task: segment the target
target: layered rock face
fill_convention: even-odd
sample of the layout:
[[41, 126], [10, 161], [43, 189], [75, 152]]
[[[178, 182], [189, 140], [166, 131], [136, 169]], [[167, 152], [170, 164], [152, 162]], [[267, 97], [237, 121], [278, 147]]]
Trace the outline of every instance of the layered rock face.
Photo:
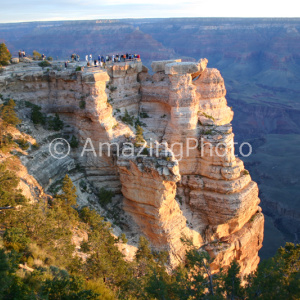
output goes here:
[[168, 143], [172, 148], [179, 161], [179, 171], [181, 175], [181, 180], [177, 182], [177, 198], [182, 203], [181, 208], [188, 221], [188, 227], [194, 232], [200, 233], [198, 242], [215, 258], [215, 262], [226, 265], [235, 258], [239, 261], [245, 273], [254, 270], [259, 261], [257, 253], [262, 246], [263, 234], [263, 216], [259, 207], [258, 188], [244, 168], [242, 161], [234, 155], [233, 135], [231, 125], [233, 113], [227, 105], [225, 97], [226, 91], [223, 79], [218, 70], [206, 68], [207, 60], [201, 60], [197, 63], [191, 63], [169, 62], [165, 65], [160, 62], [156, 62], [152, 64], [153, 69], [158, 71], [152, 76], [145, 74], [140, 74], [142, 95], [141, 110], [150, 115], [150, 119], [143, 119], [152, 132], [157, 133], [157, 138]]
[[[259, 206], [258, 189], [245, 169], [242, 161], [234, 155], [233, 133], [230, 123], [234, 114], [227, 105], [224, 81], [218, 70], [207, 68], [207, 59], [202, 59], [195, 63], [182, 62], [178, 60], [153, 62], [152, 67], [154, 74], [150, 75], [141, 62], [121, 63], [108, 66], [106, 70], [76, 72], [69, 70], [46, 73], [32, 67], [30, 72], [18, 72], [11, 67], [11, 73], [6, 73], [0, 77], [0, 91], [3, 95], [32, 102], [41, 106], [45, 112], [58, 113], [70, 127], [73, 133], [79, 137], [81, 148], [72, 156], [85, 168], [88, 178], [97, 187], [108, 187], [116, 192], [122, 192], [124, 197], [123, 208], [132, 218], [156, 249], [169, 251], [171, 264], [175, 265], [183, 259], [185, 248], [181, 241], [181, 237], [185, 236], [192, 239], [195, 245], [204, 249], [215, 259], [212, 267], [215, 272], [219, 266], [228, 266], [234, 258], [240, 262], [242, 273], [248, 273], [254, 270], [259, 262], [258, 251], [262, 247], [264, 219]], [[144, 128], [145, 152], [139, 146], [128, 156], [124, 144], [135, 140], [135, 127], [123, 121], [126, 113]], [[108, 148], [100, 149], [99, 143], [116, 143], [121, 150], [121, 154], [114, 152], [112, 156]], [[81, 154], [88, 138], [96, 150]]]
[[[108, 154], [109, 148], [104, 146], [100, 148], [99, 143], [108, 143], [115, 140], [121, 142], [126, 134], [133, 134], [131, 129], [127, 126], [119, 123], [113, 115], [113, 109], [110, 103], [111, 95], [114, 94], [116, 102], [127, 93], [132, 105], [132, 109], [136, 114], [139, 100], [137, 74], [142, 71], [142, 62], [132, 63], [132, 64], [108, 67], [107, 71], [91, 68], [83, 72], [75, 72], [75, 68], [46, 72], [32, 63], [25, 67], [13, 66], [0, 78], [0, 89], [3, 97], [11, 97], [16, 100], [27, 101], [40, 106], [45, 113], [57, 113], [69, 125], [65, 129], [66, 133], [73, 134], [79, 138], [80, 144], [83, 148], [88, 138], [87, 150], [94, 148], [95, 151], [86, 151], [81, 155], [81, 148], [73, 157], [85, 168], [89, 180], [99, 188], [108, 186], [115, 191], [120, 191], [121, 187], [117, 169], [114, 163], [114, 158]], [[34, 170], [35, 174], [43, 174], [44, 164], [33, 159], [28, 164], [35, 166]], [[58, 171], [57, 161], [48, 160], [46, 168], [56, 165], [55, 169]], [[119, 88], [111, 92], [115, 80], [119, 84]], [[124, 101], [118, 107], [129, 105]], [[52, 176], [56, 175], [51, 171]]]

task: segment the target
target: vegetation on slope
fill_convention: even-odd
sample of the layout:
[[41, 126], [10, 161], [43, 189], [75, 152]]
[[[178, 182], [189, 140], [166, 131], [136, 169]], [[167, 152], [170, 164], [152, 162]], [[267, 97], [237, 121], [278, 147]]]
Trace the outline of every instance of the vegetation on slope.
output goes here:
[[[275, 257], [262, 263], [256, 272], [242, 279], [239, 274], [240, 267], [234, 260], [228, 269], [213, 275], [209, 267], [212, 260], [207, 253], [196, 248], [188, 241], [183, 241], [187, 244], [186, 261], [170, 272], [168, 268], [168, 256], [166, 252], [157, 252], [151, 251], [149, 243], [144, 237], [140, 238], [137, 252], [132, 262], [126, 261], [116, 245], [127, 240], [124, 236], [117, 238], [112, 235], [111, 227], [97, 212], [85, 207], [78, 209], [76, 189], [68, 175], [65, 176], [61, 193], [53, 197], [45, 197], [36, 203], [29, 203], [18, 189], [18, 176], [1, 161], [0, 166], [0, 199], [2, 207], [0, 215], [0, 224], [2, 228], [0, 251], [0, 299], [110, 299], [184, 299], [188, 300], [195, 299], [300, 299], [300, 245], [289, 244], [279, 249]], [[14, 107], [11, 103], [10, 115], [14, 121]], [[12, 122], [7, 126], [15, 126], [18, 122]], [[82, 242], [73, 242], [76, 238]]]

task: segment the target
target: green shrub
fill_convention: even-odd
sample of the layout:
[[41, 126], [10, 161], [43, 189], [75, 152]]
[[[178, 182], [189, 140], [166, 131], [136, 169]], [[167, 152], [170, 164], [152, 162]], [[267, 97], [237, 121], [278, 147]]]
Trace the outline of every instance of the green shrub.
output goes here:
[[119, 236], [118, 240], [126, 244], [128, 241], [128, 239], [127, 239], [125, 234], [123, 233]]
[[46, 123], [46, 119], [45, 115], [41, 112], [41, 107], [37, 106], [38, 105], [34, 105], [32, 106], [31, 119], [34, 124], [40, 124], [45, 125]]
[[178, 196], [177, 194], [176, 199], [178, 199], [179, 202], [182, 206], [183, 200], [182, 202], [182, 198], [179, 194]]
[[11, 149], [11, 146], [14, 145], [13, 138], [13, 136], [9, 133], [5, 135], [1, 135], [0, 138], [0, 147], [1, 151], [5, 152]]
[[149, 118], [149, 115], [145, 112], [141, 112], [140, 115], [141, 118]]
[[77, 148], [79, 144], [79, 142], [77, 138], [73, 135], [72, 136], [72, 137], [70, 141], [70, 144], [71, 148]]
[[83, 180], [81, 180], [79, 184], [79, 185], [81, 189], [81, 190], [86, 191], [87, 189], [87, 183]]
[[117, 90], [117, 87], [111, 86], [109, 88], [112, 93], [114, 91]]
[[115, 129], [119, 127], [119, 123], [115, 123], [117, 124], [113, 125], [112, 129]]
[[243, 171], [243, 175], [250, 175], [248, 171], [245, 169]]
[[76, 71], [81, 71], [81, 67], [79, 66], [77, 67], [76, 67], [75, 71], [78, 72]]
[[41, 56], [42, 56], [40, 53], [35, 50], [33, 52], [33, 59], [36, 60], [41, 60]]
[[12, 228], [7, 228], [3, 236], [3, 240], [6, 248], [9, 249], [13, 249], [16, 251], [18, 251], [22, 249], [24, 250], [28, 244], [29, 244], [30, 240], [26, 235], [25, 231], [23, 229], [14, 227]]
[[53, 117], [49, 117], [48, 120], [48, 129], [58, 131], [63, 129], [64, 125], [64, 124], [62, 120], [61, 121], [58, 114], [55, 114], [55, 115], [54, 119]]
[[18, 139], [17, 138], [16, 142], [20, 147], [22, 150], [26, 150], [28, 149], [30, 145], [28, 141], [26, 139], [22, 138]]
[[53, 61], [53, 57], [49, 56], [46, 58], [48, 61]]
[[33, 143], [35, 144], [32, 144], [32, 149], [35, 150], [39, 149], [40, 147], [41, 146], [37, 143]]
[[81, 100], [79, 103], [79, 107], [82, 109], [85, 109], [86, 105], [86, 101], [85, 100]]
[[142, 152], [140, 153], [143, 155], [148, 155], [148, 151], [147, 148], [143, 148]]
[[124, 116], [121, 117], [121, 119], [123, 122], [132, 126], [134, 125], [134, 116], [130, 116], [127, 110], [128, 109], [125, 109], [125, 113]]
[[211, 120], [215, 121], [214, 117], [211, 116], [203, 112], [202, 111], [202, 115], [209, 119], [211, 119]]
[[139, 117], [138, 119], [136, 119], [135, 123], [135, 127], [136, 129], [138, 125], [139, 126], [147, 127], [147, 124], [141, 121], [140, 121]]
[[207, 130], [203, 133], [206, 135], [210, 135], [214, 132], [213, 131], [212, 129], [208, 130]]
[[45, 60], [43, 61], [42, 61], [39, 63], [38, 64], [41, 68], [42, 66], [42, 68], [51, 66], [51, 63], [49, 61]]
[[143, 130], [141, 126], [137, 125], [136, 132], [136, 137], [135, 139], [137, 144], [143, 144], [144, 142], [143, 134]]
[[99, 203], [104, 206], [105, 206], [111, 202], [112, 198], [114, 195], [114, 193], [110, 190], [108, 190], [102, 187], [99, 192], [98, 195]]

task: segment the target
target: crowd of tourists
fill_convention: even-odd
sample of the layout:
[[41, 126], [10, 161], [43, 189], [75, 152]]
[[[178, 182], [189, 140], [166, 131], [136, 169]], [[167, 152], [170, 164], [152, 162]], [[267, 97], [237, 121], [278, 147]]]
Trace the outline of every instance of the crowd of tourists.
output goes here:
[[130, 54], [126, 53], [128, 54], [121, 54], [123, 55], [118, 54], [114, 55], [105, 55], [107, 56], [99, 55], [97, 57], [93, 59], [92, 55], [86, 55], [85, 59], [86, 61], [88, 66], [92, 66], [92, 65], [96, 66], [105, 67], [106, 64], [109, 63], [114, 63], [130, 61], [137, 60], [141, 59], [139, 54]]
[[[114, 63], [132, 61], [140, 60], [140, 54], [130, 54], [128, 53], [124, 54], [104, 55], [99, 55], [94, 58], [94, 60], [92, 54], [88, 55], [85, 56], [85, 61], [87, 62], [87, 66], [96, 66], [105, 67], [107, 63]], [[81, 57], [77, 54], [72, 54], [71, 57], [71, 61], [74, 61], [79, 62]], [[27, 57], [26, 56], [26, 54], [24, 50], [23, 51], [19, 50], [18, 52], [19, 58]], [[46, 55], [42, 54], [40, 59], [44, 60], [46, 59]], [[65, 68], [67, 68], [69, 61], [65, 61]]]

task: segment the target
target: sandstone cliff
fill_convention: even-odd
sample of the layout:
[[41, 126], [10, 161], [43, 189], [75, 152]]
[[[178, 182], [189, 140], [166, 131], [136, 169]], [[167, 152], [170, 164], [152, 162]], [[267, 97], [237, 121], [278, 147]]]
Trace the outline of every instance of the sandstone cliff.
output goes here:
[[[107, 70], [97, 70], [89, 69], [76, 73], [74, 69], [42, 71], [34, 65], [22, 69], [18, 66], [10, 66], [0, 78], [0, 93], [18, 100], [24, 100], [40, 105], [46, 113], [58, 113], [70, 127], [66, 130], [73, 133], [80, 139], [80, 149], [72, 153], [72, 160], [77, 161], [84, 167], [89, 181], [97, 188], [108, 187], [114, 191], [123, 195], [123, 209], [134, 221], [156, 249], [169, 251], [172, 265], [176, 265], [183, 257], [185, 249], [181, 241], [183, 235], [191, 238], [195, 245], [208, 251], [215, 260], [212, 266], [214, 270], [220, 265], [227, 266], [232, 259], [238, 259], [244, 274], [254, 270], [259, 262], [258, 251], [262, 247], [264, 219], [259, 206], [258, 188], [244, 168], [243, 162], [234, 155], [231, 122], [234, 114], [227, 105], [224, 81], [218, 70], [207, 68], [207, 60], [203, 59], [196, 63], [186, 63], [179, 60], [153, 62], [152, 67], [154, 74], [150, 75], [140, 62], [123, 63], [107, 66]], [[121, 155], [110, 149], [99, 149], [99, 142], [115, 143], [124, 150], [124, 143], [135, 140], [135, 127], [125, 122], [123, 117], [127, 110], [132, 119], [143, 126], [146, 149], [142, 156], [138, 155], [139, 145], [132, 155], [127, 155], [122, 151]], [[41, 180], [47, 169], [43, 163], [38, 163], [34, 159], [24, 162], [40, 183], [46, 185], [48, 180]], [[93, 151], [80, 155], [88, 137], [95, 148], [96, 155]], [[48, 177], [57, 176], [60, 161]], [[152, 155], [153, 142], [158, 144], [156, 154]]]

